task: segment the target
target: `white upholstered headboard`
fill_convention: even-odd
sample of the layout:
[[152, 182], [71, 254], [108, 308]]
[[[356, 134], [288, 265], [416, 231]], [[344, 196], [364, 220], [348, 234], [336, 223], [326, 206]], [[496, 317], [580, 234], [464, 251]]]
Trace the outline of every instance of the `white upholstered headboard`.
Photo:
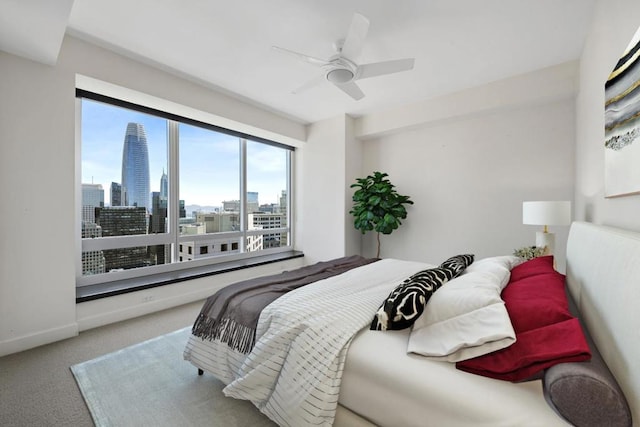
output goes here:
[[640, 425], [640, 233], [582, 222], [574, 222], [571, 227], [567, 244], [567, 281], [569, 290], [577, 305], [582, 318], [606, 363], [621, 387], [631, 408], [634, 425]]

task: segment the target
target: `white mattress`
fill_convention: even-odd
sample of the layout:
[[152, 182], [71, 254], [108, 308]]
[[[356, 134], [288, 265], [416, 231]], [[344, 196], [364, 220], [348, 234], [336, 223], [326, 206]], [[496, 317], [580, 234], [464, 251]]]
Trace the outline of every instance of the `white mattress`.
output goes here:
[[400, 331], [377, 331], [363, 330], [355, 337], [350, 346], [343, 375], [339, 401], [341, 405], [378, 425], [391, 427], [460, 426], [568, 426], [544, 400], [541, 380], [519, 383], [512, 383], [471, 374], [457, 370], [454, 363], [430, 360], [421, 356], [406, 353], [410, 329]]

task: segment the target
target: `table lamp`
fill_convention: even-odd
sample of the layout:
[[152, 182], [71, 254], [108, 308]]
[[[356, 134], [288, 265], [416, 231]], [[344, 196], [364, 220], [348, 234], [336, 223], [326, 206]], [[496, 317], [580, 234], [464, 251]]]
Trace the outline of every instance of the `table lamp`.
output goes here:
[[555, 237], [554, 233], [548, 232], [548, 225], [569, 225], [571, 222], [571, 201], [525, 201], [523, 204], [523, 224], [532, 225], [544, 225], [544, 230], [536, 232], [536, 246], [541, 247], [546, 247], [545, 255], [551, 255], [554, 253]]

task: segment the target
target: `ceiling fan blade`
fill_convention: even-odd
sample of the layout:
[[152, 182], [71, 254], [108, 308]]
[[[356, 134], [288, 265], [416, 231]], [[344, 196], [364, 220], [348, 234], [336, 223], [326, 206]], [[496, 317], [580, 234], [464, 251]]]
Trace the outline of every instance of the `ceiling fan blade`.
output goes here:
[[303, 54], [293, 51], [280, 47], [276, 46], [272, 46], [272, 49], [286, 54], [294, 57], [305, 62], [318, 66], [324, 66], [329, 64], [329, 62], [324, 60]]
[[341, 56], [345, 57], [353, 61], [358, 58], [362, 50], [369, 26], [369, 20], [362, 15], [356, 13], [353, 18], [341, 51]]
[[298, 94], [303, 92], [316, 86], [321, 84], [322, 82], [326, 80], [324, 74], [318, 75], [320, 76], [315, 77], [304, 84], [297, 88], [292, 91], [293, 94]]
[[363, 98], [364, 94], [355, 82], [352, 81], [347, 83], [341, 84], [336, 84], [334, 85], [350, 96], [355, 100], [359, 100]]
[[415, 58], [408, 58], [406, 59], [392, 60], [360, 65], [358, 68], [357, 80], [388, 74], [411, 70], [414, 66]]

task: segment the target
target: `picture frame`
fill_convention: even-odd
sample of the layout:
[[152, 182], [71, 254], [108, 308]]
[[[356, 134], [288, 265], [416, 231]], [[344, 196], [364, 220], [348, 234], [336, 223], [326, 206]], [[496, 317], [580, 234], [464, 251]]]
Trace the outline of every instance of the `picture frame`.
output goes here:
[[604, 143], [605, 197], [616, 197], [636, 194], [640, 194], [640, 138], [640, 27], [609, 76], [605, 84], [605, 139]]

